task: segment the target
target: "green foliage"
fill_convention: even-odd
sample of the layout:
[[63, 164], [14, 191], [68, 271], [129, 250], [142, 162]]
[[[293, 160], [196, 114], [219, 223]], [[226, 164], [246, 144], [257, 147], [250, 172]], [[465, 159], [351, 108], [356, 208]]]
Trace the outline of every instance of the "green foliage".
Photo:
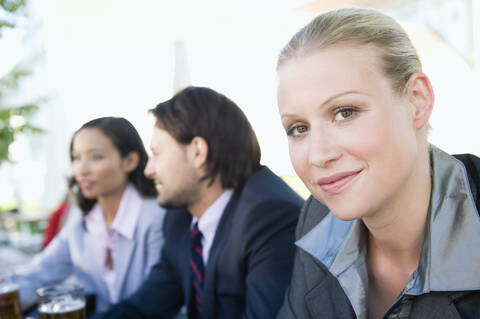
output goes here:
[[39, 128], [34, 126], [28, 121], [33, 113], [39, 109], [37, 103], [30, 103], [18, 106], [6, 105], [5, 98], [6, 93], [14, 93], [18, 88], [20, 79], [31, 74], [28, 71], [17, 67], [0, 79], [0, 164], [8, 159], [8, 153], [9, 145], [15, 140], [15, 136], [20, 133], [39, 133], [43, 131]]
[[[19, 84], [22, 78], [31, 74], [27, 69], [17, 66], [0, 80], [0, 165], [5, 161], [9, 159], [9, 145], [14, 142], [16, 135], [22, 133], [38, 133], [43, 131], [41, 129], [32, 125], [29, 120], [33, 113], [39, 109], [37, 103], [29, 103], [21, 105], [10, 105], [6, 100], [7, 95], [14, 95], [19, 88]], [[26, 0], [0, 0], [0, 8], [5, 11], [18, 16], [22, 14], [21, 10], [26, 4]], [[11, 22], [0, 20], [0, 36], [2, 27], [14, 28], [15, 24]]]
[[5, 91], [12, 90], [16, 90], [18, 89], [19, 81], [21, 78], [32, 74], [27, 70], [17, 66], [2, 78], [0, 78], [0, 103], [2, 102], [1, 100], [5, 93]]
[[[21, 10], [26, 4], [26, 0], [0, 0], [0, 8], [4, 11], [11, 14], [18, 15]], [[0, 19], [0, 39], [2, 34], [1, 32], [2, 28], [14, 28], [16, 24], [12, 22], [7, 20]]]
[[4, 20], [0, 20], [0, 30], [3, 27], [13, 28], [14, 26], [14, 24], [10, 22]]
[[[15, 136], [20, 133], [28, 133], [26, 132], [39, 133], [43, 131], [43, 130], [30, 124], [27, 119], [38, 109], [38, 106], [34, 104], [27, 104], [21, 106], [10, 108], [4, 108], [0, 109], [0, 164], [8, 159], [8, 153], [9, 145], [15, 140]], [[17, 125], [11, 121], [16, 116], [19, 123], [21, 124]]]
[[2, 9], [8, 12], [13, 13], [17, 12], [18, 10], [26, 5], [26, 0], [0, 0], [0, 7], [2, 7]]

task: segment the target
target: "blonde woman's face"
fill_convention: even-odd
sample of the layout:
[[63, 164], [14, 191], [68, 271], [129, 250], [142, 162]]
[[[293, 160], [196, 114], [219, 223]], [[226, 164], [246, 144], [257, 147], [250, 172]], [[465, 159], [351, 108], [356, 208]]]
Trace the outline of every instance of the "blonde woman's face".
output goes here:
[[279, 69], [278, 105], [283, 126], [288, 136], [290, 156], [295, 171], [316, 198], [324, 203], [339, 219], [350, 220], [373, 215], [393, 204], [412, 173], [417, 156], [417, 140], [412, 121], [412, 109], [406, 97], [398, 97], [393, 91], [389, 81], [380, 70], [378, 57], [371, 46], [337, 45], [286, 61]]

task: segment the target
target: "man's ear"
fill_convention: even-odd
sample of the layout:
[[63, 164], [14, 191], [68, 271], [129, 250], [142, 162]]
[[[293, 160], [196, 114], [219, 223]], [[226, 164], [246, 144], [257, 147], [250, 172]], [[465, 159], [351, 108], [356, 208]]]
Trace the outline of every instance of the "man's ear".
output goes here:
[[412, 114], [413, 126], [416, 131], [420, 130], [426, 126], [432, 112], [434, 103], [434, 94], [430, 82], [428, 78], [424, 73], [420, 72], [415, 72], [410, 78], [408, 82], [408, 89], [407, 91], [408, 99], [412, 108]]
[[123, 167], [126, 172], [129, 173], [136, 169], [139, 163], [140, 157], [139, 159], [139, 155], [137, 151], [131, 151], [128, 155], [123, 158]]
[[188, 146], [190, 158], [193, 159], [193, 162], [196, 168], [200, 168], [201, 167], [206, 163], [208, 154], [208, 144], [205, 140], [205, 139], [199, 136], [195, 136], [192, 140]]

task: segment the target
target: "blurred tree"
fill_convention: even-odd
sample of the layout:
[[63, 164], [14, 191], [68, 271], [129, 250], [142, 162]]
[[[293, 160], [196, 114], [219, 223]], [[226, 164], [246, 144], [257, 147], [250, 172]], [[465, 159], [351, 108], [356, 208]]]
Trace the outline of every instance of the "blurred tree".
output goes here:
[[[15, 94], [18, 90], [21, 79], [29, 75], [30, 72], [26, 66], [17, 65], [10, 71], [0, 79], [0, 165], [5, 161], [9, 160], [9, 146], [14, 141], [17, 134], [25, 132], [43, 132], [40, 128], [34, 126], [29, 122], [32, 115], [38, 108], [37, 102], [33, 102], [19, 105], [12, 105], [7, 97]], [[1, 42], [3, 30], [16, 27], [16, 23], [18, 19], [25, 16], [25, 8], [27, 4], [27, 0], [0, 0], [0, 40]]]

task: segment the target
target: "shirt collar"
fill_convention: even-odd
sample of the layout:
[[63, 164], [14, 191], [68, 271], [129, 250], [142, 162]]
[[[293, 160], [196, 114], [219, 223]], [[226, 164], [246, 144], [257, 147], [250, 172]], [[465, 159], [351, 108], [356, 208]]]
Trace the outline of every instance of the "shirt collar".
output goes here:
[[198, 227], [204, 238], [208, 242], [212, 242], [214, 238], [216, 231], [218, 225], [223, 214], [223, 212], [233, 194], [233, 189], [227, 189], [216, 199], [214, 203], [209, 206], [202, 215], [200, 219], [198, 219], [194, 216], [191, 223], [191, 229], [193, 226], [198, 220]]
[[135, 187], [130, 183], [129, 183], [126, 188], [123, 195], [116, 215], [112, 223], [111, 228], [117, 232], [121, 235], [129, 239], [132, 239], [135, 231], [138, 219], [140, 215], [143, 199], [141, 195]]
[[97, 201], [93, 207], [84, 218], [86, 229], [87, 229], [89, 233], [98, 234], [106, 233], [106, 224], [102, 209], [98, 202]]
[[[430, 153], [432, 168], [432, 193], [426, 235], [418, 267], [405, 287], [404, 293], [415, 295], [436, 291], [480, 290], [480, 278], [477, 273], [480, 268], [480, 254], [471, 254], [472, 249], [480, 248], [480, 219], [469, 186], [466, 170], [463, 164], [458, 160], [431, 145]], [[323, 263], [339, 281], [359, 318], [366, 314], [366, 296], [368, 284], [368, 277], [365, 264], [366, 252], [365, 227], [361, 220], [349, 221], [338, 220], [331, 212], [308, 233], [296, 242], [298, 246]]]
[[[137, 223], [141, 210], [143, 199], [141, 195], [133, 184], [129, 183], [124, 191], [116, 214], [110, 229], [127, 238], [132, 240]], [[86, 216], [85, 219], [86, 227], [89, 232], [98, 233], [102, 230], [106, 233], [106, 224], [102, 209], [98, 202], [97, 202], [92, 209]]]

